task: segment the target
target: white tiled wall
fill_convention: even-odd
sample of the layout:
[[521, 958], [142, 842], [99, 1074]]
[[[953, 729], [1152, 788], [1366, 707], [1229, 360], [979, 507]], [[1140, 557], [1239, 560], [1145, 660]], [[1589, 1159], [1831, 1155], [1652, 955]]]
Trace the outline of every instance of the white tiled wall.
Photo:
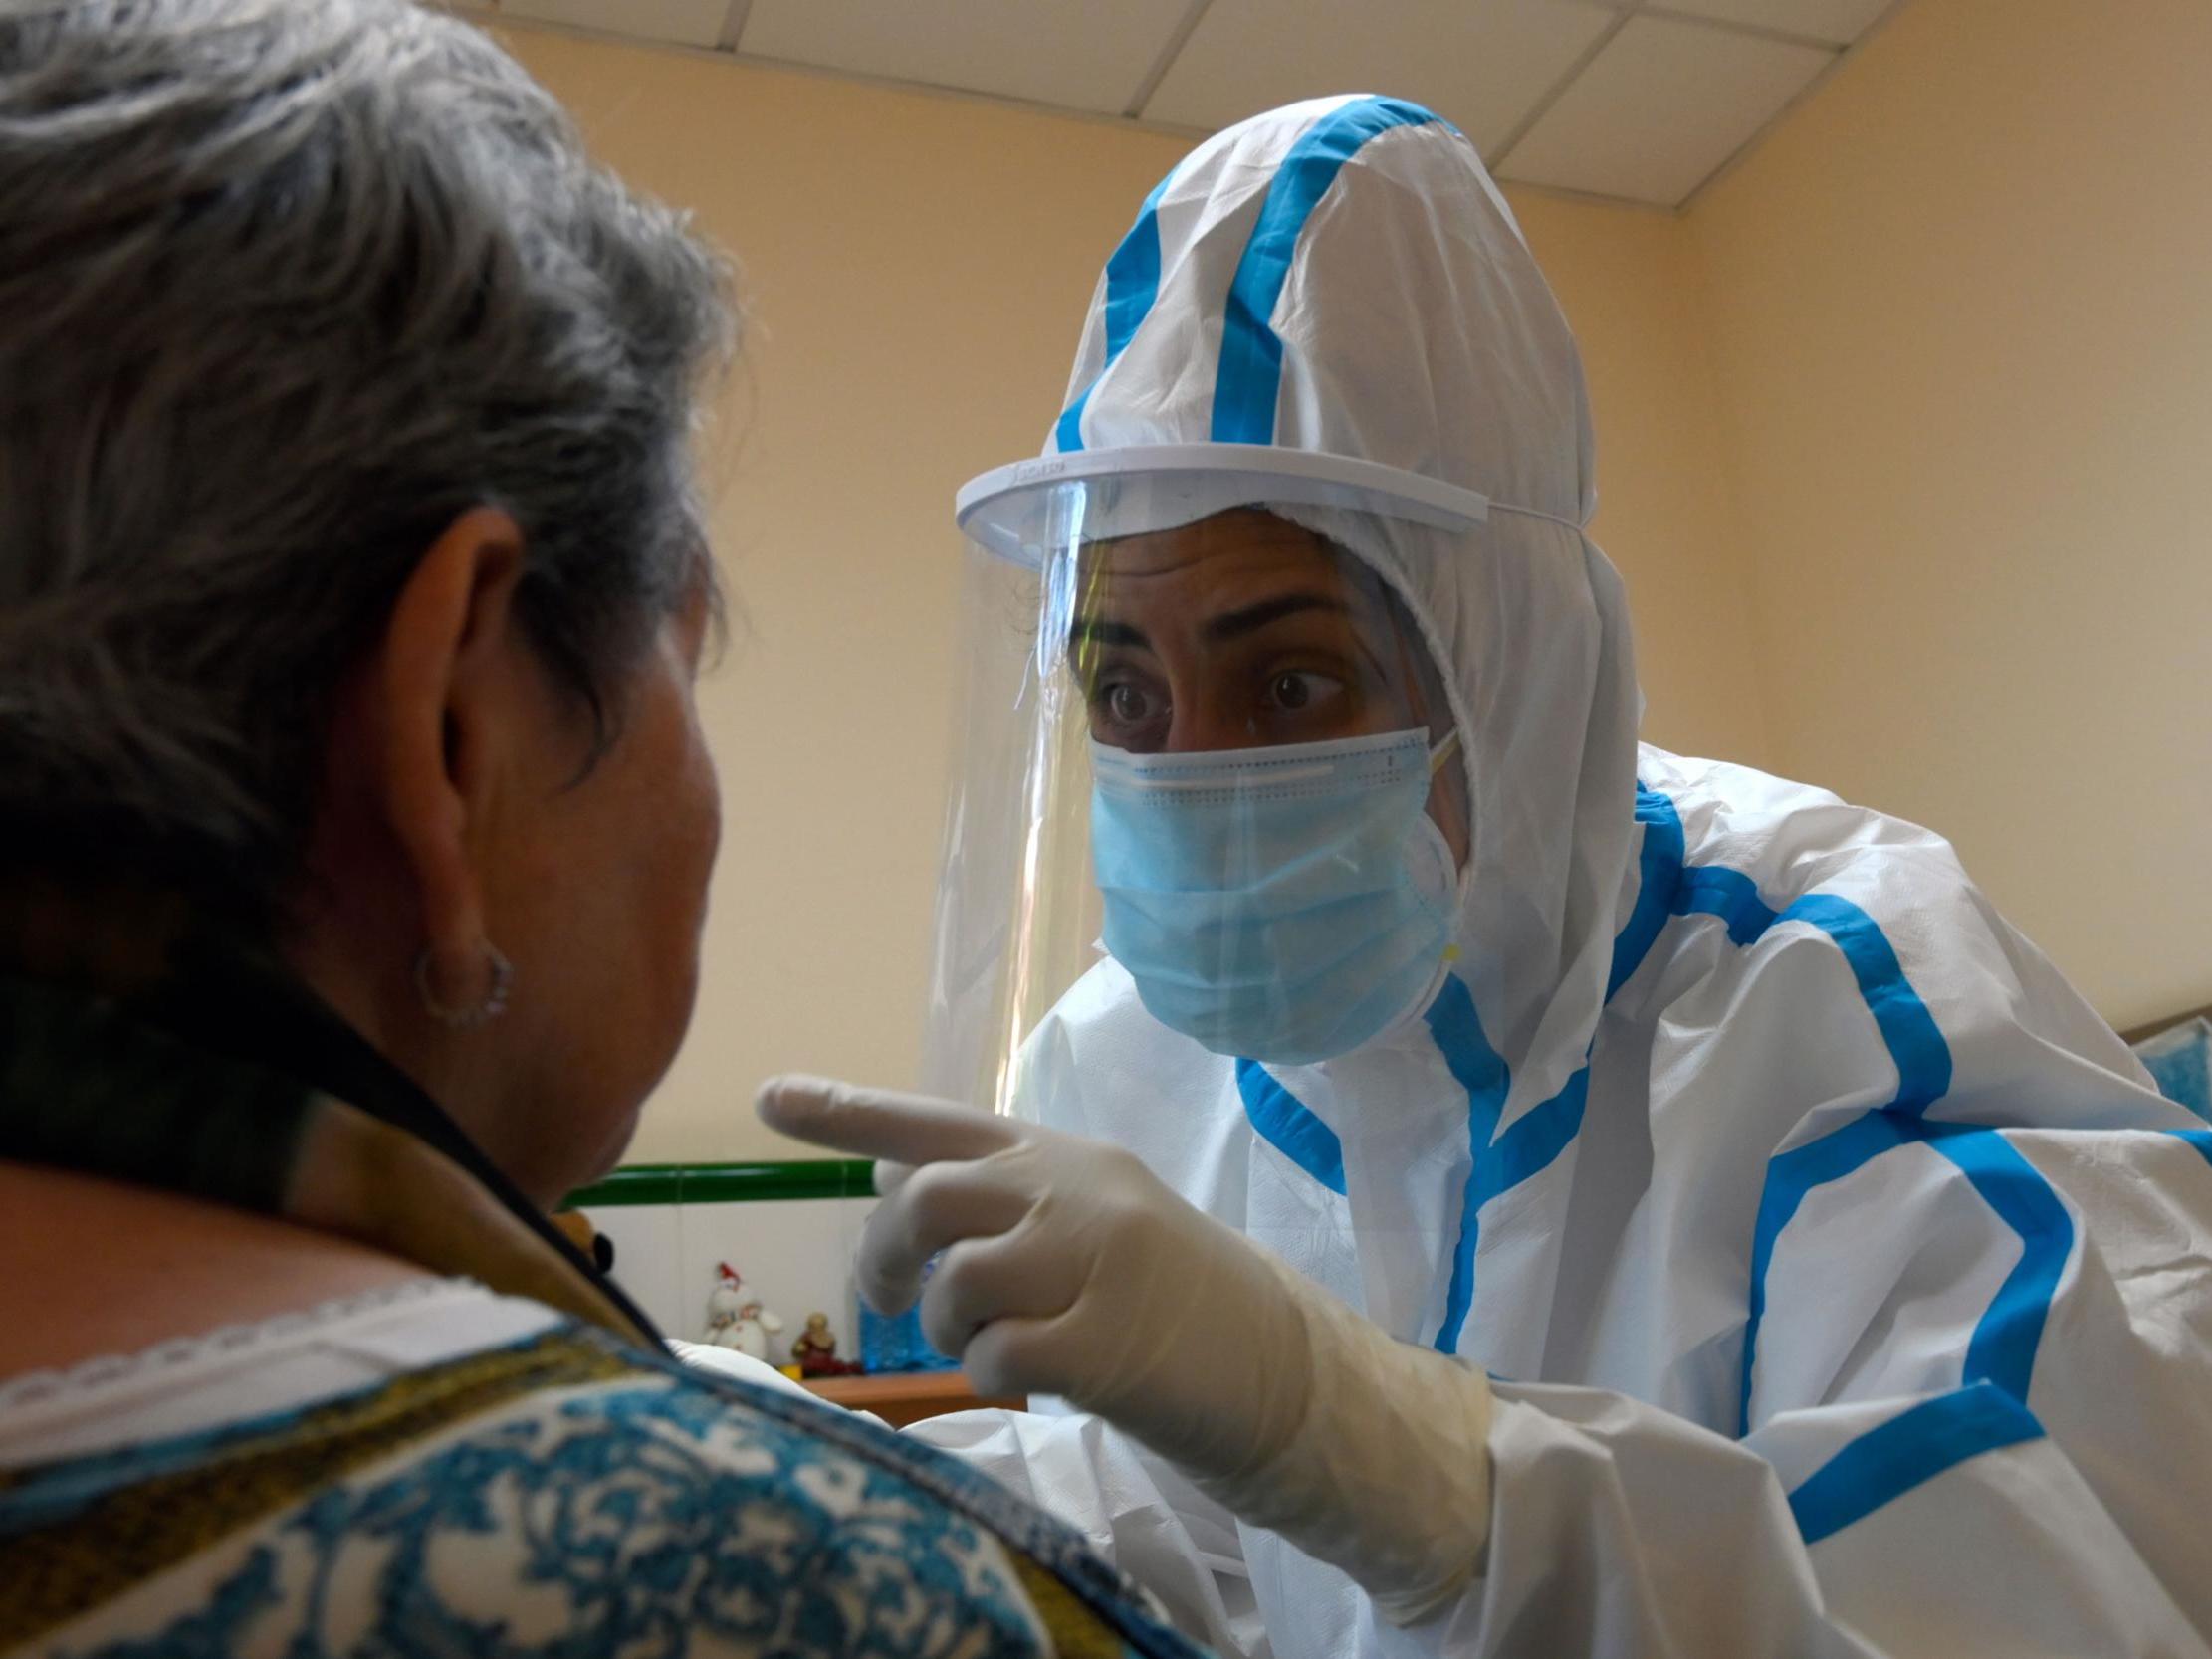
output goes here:
[[593, 1226], [614, 1243], [614, 1278], [668, 1336], [697, 1341], [703, 1334], [708, 1297], [717, 1282], [717, 1265], [726, 1261], [742, 1275], [755, 1295], [785, 1323], [770, 1356], [779, 1363], [810, 1312], [828, 1313], [841, 1357], [857, 1357], [858, 1334], [849, 1265], [861, 1226], [877, 1200], [870, 1197], [669, 1205], [605, 1205], [585, 1210]]
[[613, 1279], [666, 1334], [696, 1336], [689, 1328], [689, 1314], [681, 1326], [671, 1321], [681, 1302], [691, 1300], [682, 1293], [680, 1207], [675, 1205], [607, 1205], [583, 1210], [594, 1228], [612, 1242], [614, 1249]]

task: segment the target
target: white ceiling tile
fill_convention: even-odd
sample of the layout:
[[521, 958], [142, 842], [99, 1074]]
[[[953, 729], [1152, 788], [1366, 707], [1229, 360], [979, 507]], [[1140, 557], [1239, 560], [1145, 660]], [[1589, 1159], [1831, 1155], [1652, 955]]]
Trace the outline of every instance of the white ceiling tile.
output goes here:
[[1676, 206], [1834, 61], [1833, 52], [1662, 19], [1636, 17], [1613, 39], [1498, 166], [1504, 179], [1612, 195], [1663, 206]]
[[1658, 0], [1661, 9], [1846, 45], [1853, 43], [1889, 8], [1892, 0]]
[[1080, 110], [1120, 114], [1137, 92], [1188, 11], [1188, 0], [1116, 0], [1110, 7], [1091, 0], [754, 0], [738, 45], [747, 54], [840, 71], [1018, 98]]
[[1281, 0], [1215, 0], [1142, 113], [1153, 119], [1215, 130], [1259, 111], [1303, 99], [1345, 92], [1380, 93], [1419, 102], [1460, 126], [1488, 156], [1615, 19], [1612, 10], [1577, 0], [1363, 0], [1358, 4], [1292, 6]]
[[508, 16], [581, 27], [635, 38], [712, 48], [729, 10], [729, 0], [501, 0], [500, 11]]

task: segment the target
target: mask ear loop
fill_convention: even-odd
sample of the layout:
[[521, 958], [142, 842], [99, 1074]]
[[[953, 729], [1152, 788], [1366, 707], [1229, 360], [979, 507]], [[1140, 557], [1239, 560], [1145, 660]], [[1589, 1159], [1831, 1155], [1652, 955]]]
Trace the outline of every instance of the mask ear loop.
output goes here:
[[[1455, 906], [1463, 904], [1471, 869], [1471, 833], [1469, 858], [1463, 863], [1452, 854], [1448, 837], [1426, 809], [1421, 819], [1453, 876], [1452, 886]], [[1408, 713], [1427, 729], [1426, 688], [1404, 632], [1399, 633], [1400, 660], [1412, 701], [1418, 706]], [[1430, 747], [1428, 773], [1434, 781], [1461, 750], [1461, 733], [1455, 720], [1446, 734]], [[1439, 973], [1447, 972], [1462, 952], [1454, 939], [1446, 945], [1439, 964]], [[1456, 798], [1464, 798], [1461, 790]]]
[[[1425, 731], [1431, 730], [1431, 674], [1441, 674], [1416, 636], [1405, 602], [1379, 573], [1355, 555], [1346, 554], [1374, 586], [1392, 623], [1400, 673], [1406, 692], [1407, 718]], [[1435, 740], [1430, 751], [1430, 775], [1434, 779], [1460, 749], [1460, 731], [1456, 722], [1450, 719], [1448, 701], [1439, 695], [1436, 701], [1443, 704], [1450, 726], [1444, 737]]]
[[[1472, 871], [1472, 826], [1467, 824], [1468, 855], [1463, 861], [1452, 854], [1448, 835], [1425, 809], [1423, 817], [1454, 878], [1452, 885], [1455, 907], [1463, 906]], [[1427, 729], [1427, 689], [1411, 644], [1402, 630], [1399, 635], [1400, 661], [1412, 701], [1418, 706], [1408, 712]], [[1429, 754], [1429, 776], [1434, 782], [1462, 750], [1461, 731], [1455, 720], [1443, 737], [1433, 744]], [[1445, 972], [1460, 958], [1460, 946], [1455, 939], [1446, 945], [1438, 971]], [[1466, 793], [1463, 787], [1451, 792], [1449, 798], [1463, 802]]]
[[[1421, 822], [1434, 837], [1435, 843], [1443, 856], [1446, 870], [1452, 874], [1451, 887], [1454, 914], [1463, 906], [1466, 887], [1471, 875], [1471, 860], [1463, 865], [1453, 856], [1447, 838], [1425, 809]], [[1455, 729], [1431, 751], [1430, 774], [1433, 780], [1449, 761], [1458, 745], [1458, 733]], [[1447, 967], [1462, 954], [1455, 939], [1446, 944], [1442, 957], [1443, 964]]]

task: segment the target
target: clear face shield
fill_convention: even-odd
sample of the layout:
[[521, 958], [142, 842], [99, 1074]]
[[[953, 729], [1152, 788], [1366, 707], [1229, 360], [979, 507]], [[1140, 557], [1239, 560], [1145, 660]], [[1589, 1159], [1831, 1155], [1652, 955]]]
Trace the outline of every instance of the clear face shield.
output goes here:
[[[1331, 1060], [1361, 1047], [1427, 1007], [1452, 957], [1467, 850], [1468, 796], [1448, 696], [1417, 621], [1380, 567], [1386, 518], [1410, 507], [1396, 496], [1334, 482], [1211, 468], [1116, 471], [1019, 483], [963, 518], [968, 528], [960, 746], [941, 871], [924, 1079], [932, 1093], [1023, 1111], [1023, 1048], [1041, 1018], [1107, 955], [1120, 965], [1152, 1018], [1217, 1054], [1285, 1066]], [[1425, 523], [1450, 522], [1445, 509], [1413, 504]]]

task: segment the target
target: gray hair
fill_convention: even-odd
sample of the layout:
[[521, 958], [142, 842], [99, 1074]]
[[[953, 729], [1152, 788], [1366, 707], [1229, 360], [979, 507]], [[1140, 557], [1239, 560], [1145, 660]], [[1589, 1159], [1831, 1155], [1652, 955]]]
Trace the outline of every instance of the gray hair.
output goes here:
[[469, 506], [495, 504], [515, 516], [529, 547], [517, 610], [553, 673], [584, 702], [606, 742], [635, 652], [673, 608], [714, 581], [692, 486], [689, 440], [701, 382], [734, 339], [726, 267], [669, 209], [641, 199], [590, 162], [559, 106], [483, 34], [407, 0], [0, 0], [0, 849], [54, 849], [99, 836], [270, 921], [298, 870], [319, 786], [331, 697], [435, 535]]

